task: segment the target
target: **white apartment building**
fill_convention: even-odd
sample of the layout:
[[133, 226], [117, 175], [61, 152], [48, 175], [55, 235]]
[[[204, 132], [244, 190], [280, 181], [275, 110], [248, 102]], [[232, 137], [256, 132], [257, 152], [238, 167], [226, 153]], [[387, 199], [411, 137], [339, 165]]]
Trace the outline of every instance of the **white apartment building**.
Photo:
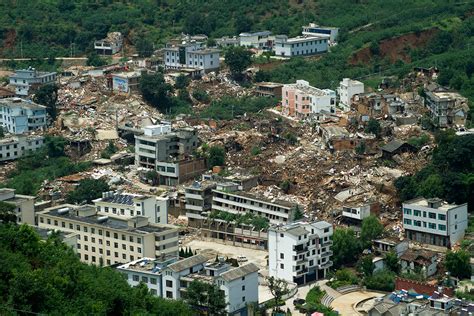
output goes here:
[[186, 216], [188, 219], [188, 224], [194, 227], [197, 225], [193, 225], [196, 220], [201, 220], [206, 216], [202, 216], [202, 212], [207, 212], [211, 210], [213, 194], [212, 190], [217, 186], [214, 182], [206, 181], [199, 182], [195, 181], [192, 185], [185, 187], [185, 204]]
[[47, 123], [46, 115], [47, 117], [46, 107], [35, 103], [31, 101], [18, 98], [7, 98], [3, 99], [0, 99], [0, 124], [5, 131], [14, 134], [20, 134], [37, 130], [41, 130], [45, 128]]
[[274, 50], [276, 56], [287, 57], [303, 56], [307, 56], [319, 54], [324, 53], [328, 51], [328, 37], [322, 36], [309, 36], [305, 35], [292, 38], [289, 38], [285, 35], [277, 35], [275, 38]]
[[130, 286], [137, 286], [141, 282], [145, 284], [153, 295], [163, 297], [162, 286], [162, 270], [168, 265], [177, 261], [177, 257], [170, 257], [161, 259], [150, 258], [141, 258], [131, 262], [118, 266], [117, 268], [125, 277]]
[[190, 42], [184, 42], [178, 45], [168, 45], [163, 49], [164, 53], [164, 61], [165, 69], [179, 69], [192, 68], [201, 70], [201, 73], [206, 73], [212, 71], [218, 70], [220, 66], [220, 50], [211, 48], [205, 48], [204, 43], [192, 41]]
[[14, 160], [33, 152], [43, 147], [44, 143], [44, 136], [38, 136], [32, 135], [30, 136], [14, 136], [0, 139], [0, 162], [3, 161]]
[[168, 202], [168, 198], [166, 197], [149, 196], [136, 194], [125, 193], [109, 191], [110, 192], [103, 192], [102, 197], [93, 201], [97, 211], [106, 215], [117, 217], [129, 218], [135, 216], [143, 216], [148, 217], [151, 223], [160, 224], [167, 224]]
[[331, 260], [332, 252], [331, 250], [333, 229], [332, 225], [324, 221], [312, 222], [314, 223], [297, 222], [284, 226], [271, 227], [268, 232], [269, 266], [269, 275], [281, 279], [299, 284], [304, 284], [316, 280], [324, 279], [329, 269], [333, 264]]
[[274, 44], [275, 36], [272, 36], [270, 31], [261, 31], [257, 32], [247, 32], [239, 34], [240, 46], [248, 48], [254, 48], [262, 50], [271, 50]]
[[364, 93], [364, 84], [361, 82], [356, 80], [352, 80], [348, 78], [344, 78], [340, 83], [337, 93], [338, 92], [340, 104], [344, 109], [349, 110], [352, 103], [352, 99], [354, 95], [360, 94]]
[[38, 224], [39, 228], [54, 229], [66, 232], [76, 232], [78, 236], [77, 252], [83, 262], [99, 265], [101, 264], [108, 265], [119, 263], [124, 263], [144, 257], [156, 258], [163, 256], [178, 256], [178, 231], [174, 226], [161, 224], [150, 224], [147, 217], [141, 216], [136, 216], [128, 218], [121, 218], [103, 215], [103, 213], [97, 213], [95, 206], [91, 205], [80, 206], [68, 204], [47, 208], [38, 214]]
[[56, 82], [57, 72], [41, 72], [36, 70], [35, 68], [30, 67], [27, 69], [16, 70], [14, 74], [10, 75], [9, 80], [9, 84], [15, 88], [16, 95], [23, 96], [27, 96], [32, 93], [41, 86], [47, 84]]
[[270, 224], [286, 224], [292, 222], [296, 208], [300, 208], [302, 212], [302, 208], [295, 203], [276, 199], [272, 200], [249, 192], [237, 191], [238, 185], [234, 183], [219, 183], [213, 192], [212, 209], [214, 211], [224, 211], [230, 213], [243, 215], [249, 213], [266, 218], [268, 219]]
[[258, 302], [258, 267], [253, 263], [248, 263], [239, 267], [232, 267], [221, 259], [217, 262], [208, 263], [209, 258], [203, 255], [199, 254], [171, 264], [162, 270], [162, 289], [166, 298], [178, 299], [182, 298], [182, 294], [187, 288], [192, 281], [198, 281], [215, 284], [224, 292], [227, 312], [231, 315], [237, 314], [241, 311], [247, 309], [247, 304], [251, 303]]
[[323, 27], [318, 25], [314, 23], [309, 23], [311, 24], [301, 27], [303, 28], [302, 33], [303, 35], [314, 36], [314, 35], [321, 36], [325, 36], [329, 38], [330, 43], [335, 43], [338, 35], [339, 29], [340, 28], [332, 27]]
[[15, 189], [7, 188], [0, 188], [0, 201], [11, 204], [15, 206], [14, 212], [16, 216], [16, 220], [19, 225], [25, 223], [31, 225], [36, 225], [35, 220], [35, 209], [34, 205], [35, 197], [32, 196], [16, 194]]
[[295, 84], [285, 84], [282, 89], [282, 102], [283, 114], [288, 116], [300, 118], [300, 119], [309, 118], [324, 111], [331, 113], [335, 113], [336, 95], [335, 91], [328, 89], [321, 89], [311, 86], [306, 80], [297, 80]]
[[468, 225], [468, 218], [467, 203], [460, 205], [449, 204], [437, 198], [427, 199], [421, 197], [403, 203], [403, 225], [406, 237], [410, 240], [418, 242], [447, 247], [453, 246], [457, 242], [461, 240], [464, 236], [465, 231]]

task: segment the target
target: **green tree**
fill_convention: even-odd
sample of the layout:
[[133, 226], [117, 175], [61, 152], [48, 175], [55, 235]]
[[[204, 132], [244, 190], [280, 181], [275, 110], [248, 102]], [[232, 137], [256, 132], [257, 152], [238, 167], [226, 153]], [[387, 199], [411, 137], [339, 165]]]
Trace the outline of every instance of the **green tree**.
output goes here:
[[14, 210], [16, 209], [16, 205], [7, 202], [1, 201], [0, 202], [0, 224], [3, 223], [16, 223], [17, 218], [15, 213]]
[[91, 66], [98, 67], [103, 66], [107, 64], [106, 60], [102, 58], [94, 51], [94, 52], [89, 53], [87, 56], [87, 60], [86, 62], [87, 66]]
[[108, 185], [104, 180], [100, 179], [84, 179], [79, 182], [79, 184], [73, 191], [69, 192], [66, 199], [68, 203], [89, 203], [93, 200], [101, 197], [103, 192], [109, 191], [110, 189]]
[[162, 73], [157, 73], [155, 74], [145, 74], [140, 77], [139, 87], [144, 99], [152, 105], [161, 111], [164, 112], [168, 111], [172, 105], [171, 93], [173, 92], [173, 88], [170, 84], [166, 83], [164, 77]]
[[366, 148], [365, 141], [364, 143], [363, 141], [359, 143], [355, 148], [355, 150], [356, 154], [361, 155], [363, 155], [365, 152]]
[[279, 186], [282, 191], [287, 194], [289, 193], [291, 186], [290, 180], [286, 179], [282, 181]]
[[373, 215], [371, 215], [363, 220], [362, 223], [360, 238], [365, 248], [366, 247], [370, 246], [370, 245], [374, 239], [378, 238], [382, 235], [384, 228], [377, 217]]
[[176, 89], [184, 89], [189, 85], [190, 81], [191, 81], [189, 77], [182, 74], [176, 78], [175, 85], [174, 85]]
[[208, 164], [209, 167], [218, 166], [223, 166], [225, 162], [225, 150], [222, 146], [218, 146], [216, 145], [211, 147], [210, 147], [209, 151]]
[[364, 277], [368, 277], [372, 275], [375, 268], [375, 264], [373, 262], [374, 257], [372, 255], [368, 255], [360, 258], [357, 264], [357, 267], [360, 273], [361, 272], [364, 276]]
[[61, 157], [65, 156], [65, 148], [67, 140], [62, 137], [58, 136], [49, 136], [49, 135], [45, 137], [45, 146], [46, 152], [48, 157], [53, 158]]
[[333, 254], [334, 267], [337, 268], [343, 265], [354, 264], [359, 256], [361, 252], [361, 247], [360, 242], [355, 235], [354, 231], [349, 228], [335, 228], [333, 236], [333, 246], [332, 248], [334, 255]]
[[135, 45], [135, 47], [139, 56], [142, 57], [150, 57], [153, 53], [153, 43], [145, 37], [141, 36], [142, 37], [139, 37]]
[[197, 280], [195, 280], [190, 283], [184, 296], [187, 303], [191, 306], [202, 315], [206, 314], [211, 315], [221, 316], [227, 315], [225, 299], [225, 295], [223, 291], [220, 291], [219, 287], [215, 284], [211, 284]]
[[459, 250], [455, 252], [451, 251], [447, 252], [445, 260], [445, 266], [448, 271], [455, 277], [462, 279], [471, 277], [470, 254], [464, 250]]
[[46, 110], [49, 115], [54, 122], [57, 116], [57, 112], [58, 88], [57, 84], [48, 84], [40, 87], [36, 92], [33, 99], [35, 103], [46, 106]]
[[394, 290], [395, 286], [395, 275], [392, 271], [386, 270], [381, 270], [375, 272], [370, 276], [364, 278], [363, 283], [368, 289], [390, 292]]
[[276, 278], [272, 276], [267, 278], [268, 286], [269, 290], [274, 298], [275, 305], [274, 303], [274, 311], [277, 311], [279, 308], [279, 306], [283, 296], [289, 293], [290, 289], [289, 291], [288, 283], [283, 279]]
[[392, 251], [392, 252], [387, 253], [385, 257], [385, 265], [387, 269], [397, 274], [399, 274], [401, 270], [401, 266], [399, 260], [399, 259], [396, 253]]
[[237, 47], [232, 47], [227, 50], [225, 54], [225, 62], [229, 67], [232, 74], [234, 78], [238, 80], [242, 78], [242, 73], [245, 69], [251, 65], [251, 52], [243, 47], [239, 46]]
[[297, 205], [294, 211], [294, 220], [296, 221], [302, 219], [304, 216], [304, 214], [298, 205]]
[[112, 140], [111, 139], [108, 143], [107, 147], [101, 152], [101, 158], [110, 159], [111, 156], [116, 153], [118, 149], [117, 148]]
[[380, 137], [381, 133], [381, 127], [379, 122], [375, 119], [371, 118], [368, 122], [368, 123], [365, 129], [365, 132], [373, 134], [378, 138]]

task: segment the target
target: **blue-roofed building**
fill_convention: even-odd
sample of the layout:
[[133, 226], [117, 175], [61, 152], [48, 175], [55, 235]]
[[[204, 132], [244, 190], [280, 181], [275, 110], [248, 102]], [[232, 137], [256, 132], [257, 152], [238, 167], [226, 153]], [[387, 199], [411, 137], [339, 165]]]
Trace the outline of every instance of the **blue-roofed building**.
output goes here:
[[47, 124], [46, 114], [47, 115], [45, 106], [37, 104], [31, 101], [18, 98], [6, 98], [4, 99], [0, 99], [0, 125], [4, 131], [14, 134], [21, 134], [31, 132], [37, 130], [43, 130]]

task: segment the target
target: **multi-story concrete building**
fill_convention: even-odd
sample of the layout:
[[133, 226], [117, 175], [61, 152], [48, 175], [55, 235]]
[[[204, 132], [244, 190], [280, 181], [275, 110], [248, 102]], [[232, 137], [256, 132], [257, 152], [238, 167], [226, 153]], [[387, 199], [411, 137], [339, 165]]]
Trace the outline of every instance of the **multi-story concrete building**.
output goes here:
[[357, 203], [358, 202], [348, 203], [342, 207], [342, 214], [344, 218], [350, 219], [359, 222], [368, 217], [372, 214], [377, 214], [380, 210], [380, 205], [378, 202], [370, 201], [361, 202]]
[[16, 216], [16, 220], [19, 225], [25, 223], [31, 225], [36, 225], [35, 220], [35, 210], [34, 203], [35, 197], [26, 195], [20, 195], [15, 193], [15, 189], [5, 188], [0, 188], [0, 201], [6, 203], [13, 205], [15, 208], [13, 211]]
[[9, 84], [15, 88], [16, 95], [23, 96], [27, 96], [33, 93], [41, 86], [47, 84], [56, 82], [57, 72], [40, 72], [33, 68], [30, 67], [27, 69], [16, 70], [14, 74], [9, 76]]
[[219, 183], [213, 192], [212, 207], [212, 211], [222, 211], [234, 214], [239, 214], [244, 215], [250, 213], [254, 215], [263, 217], [268, 219], [270, 224], [286, 224], [293, 221], [296, 209], [298, 208], [302, 210], [298, 204], [276, 199], [271, 200], [262, 196], [248, 192], [238, 191], [238, 186], [234, 183]]
[[330, 42], [331, 43], [335, 43], [337, 38], [339, 29], [335, 27], [323, 27], [318, 25], [314, 23], [309, 23], [311, 24], [301, 27], [303, 28], [302, 33], [303, 35], [312, 36], [323, 36], [328, 38]]
[[203, 213], [211, 210], [213, 195], [212, 190], [216, 187], [215, 183], [207, 181], [199, 182], [195, 181], [192, 185], [185, 187], [185, 201], [186, 217], [188, 218], [188, 222], [189, 226], [196, 227], [197, 225], [196, 221], [204, 219]]
[[255, 92], [257, 96], [273, 97], [278, 99], [281, 100], [282, 94], [282, 90], [283, 84], [270, 82], [258, 82], [260, 83], [256, 83], [256, 85]]
[[164, 61], [165, 69], [179, 69], [190, 68], [199, 69], [201, 73], [206, 73], [212, 71], [218, 70], [220, 66], [220, 50], [216, 49], [206, 48], [202, 42], [191, 41], [176, 45], [169, 44], [163, 49], [164, 53]]
[[324, 53], [328, 51], [328, 37], [322, 36], [309, 36], [305, 35], [292, 38], [289, 38], [285, 35], [278, 35], [275, 37], [274, 50], [276, 56], [287, 57], [303, 56], [307, 56], [319, 54]]
[[102, 197], [93, 201], [97, 211], [111, 216], [117, 217], [130, 218], [136, 216], [143, 216], [148, 217], [149, 221], [156, 224], [167, 224], [168, 202], [168, 198], [164, 197], [150, 196], [109, 191], [111, 192], [103, 192]]
[[159, 224], [150, 224], [146, 216], [137, 216], [126, 218], [108, 216], [97, 212], [94, 205], [84, 205], [80, 206], [68, 204], [47, 208], [37, 214], [39, 228], [55, 229], [66, 232], [75, 232], [79, 234], [78, 239], [77, 251], [81, 261], [92, 264], [100, 264], [109, 265], [119, 263], [124, 263], [144, 257], [157, 258], [170, 255], [178, 256], [178, 231], [174, 226]]
[[116, 73], [112, 74], [112, 90], [115, 92], [125, 93], [127, 94], [133, 92], [139, 91], [139, 81], [141, 76], [141, 72], [137, 71], [132, 72], [126, 72]]
[[222, 47], [232, 47], [239, 46], [240, 44], [240, 38], [235, 36], [232, 37], [224, 36], [220, 38], [215, 39], [217, 40], [216, 41], [217, 46]]
[[408, 250], [409, 246], [409, 243], [407, 239], [402, 240], [401, 242], [399, 238], [388, 237], [380, 239], [374, 240], [373, 241], [373, 250], [378, 253], [382, 254], [386, 254], [390, 252], [394, 253], [399, 257]]
[[185, 292], [190, 283], [194, 281], [198, 281], [217, 285], [225, 294], [226, 309], [229, 315], [237, 314], [246, 309], [247, 304], [258, 302], [258, 267], [252, 263], [248, 263], [239, 267], [234, 268], [220, 259], [218, 262], [206, 263], [210, 259], [205, 256], [200, 254], [182, 260], [169, 265], [163, 269], [162, 285], [164, 297], [176, 299], [182, 298], [182, 293]]
[[97, 53], [97, 54], [106, 55], [113, 55], [117, 53], [122, 49], [123, 41], [123, 37], [121, 33], [119, 32], [110, 32], [105, 39], [95, 41], [94, 44], [94, 48]]
[[322, 111], [325, 111], [333, 113], [335, 111], [336, 99], [336, 95], [334, 91], [327, 89], [319, 89], [309, 85], [308, 81], [298, 80], [295, 84], [284, 84], [282, 91], [282, 103], [283, 113], [288, 116], [295, 117], [300, 119], [309, 118]]
[[467, 113], [469, 109], [467, 98], [463, 97], [459, 93], [447, 91], [430, 91], [426, 93], [426, 103], [431, 112], [431, 117], [436, 125], [443, 128], [453, 124], [460, 125], [464, 125], [467, 117]]
[[437, 198], [427, 199], [421, 197], [403, 203], [403, 226], [406, 237], [410, 240], [439, 246], [450, 247], [463, 238], [466, 229], [468, 225], [468, 220], [467, 203], [460, 205], [449, 204]]
[[18, 98], [6, 98], [0, 100], [0, 124], [5, 131], [14, 134], [20, 134], [37, 130], [41, 130], [45, 128], [47, 124], [47, 117], [46, 107], [35, 103], [34, 102]]
[[140, 282], [144, 283], [152, 294], [163, 298], [162, 277], [162, 270], [171, 264], [177, 261], [177, 257], [171, 257], [173, 256], [165, 258], [141, 258], [131, 262], [118, 266], [117, 268], [125, 277], [130, 286], [137, 286]]
[[0, 140], [0, 161], [14, 160], [33, 152], [41, 148], [44, 144], [44, 136], [38, 136], [32, 135], [30, 136], [14, 136], [5, 138]]
[[239, 35], [240, 42], [240, 46], [248, 48], [254, 48], [262, 50], [272, 50], [274, 45], [275, 36], [272, 36], [270, 31], [260, 31], [258, 32], [246, 32]]
[[172, 131], [170, 124], [162, 124], [160, 125], [149, 126], [144, 128], [144, 135], [135, 135], [135, 164], [139, 167], [156, 170], [160, 176], [159, 183], [166, 185], [174, 185], [192, 178], [206, 170], [205, 161], [201, 158], [195, 158], [191, 156], [193, 152], [198, 146], [197, 130], [190, 128], [183, 128]]
[[328, 271], [332, 264], [331, 258], [332, 254], [331, 250], [333, 229], [332, 225], [324, 221], [310, 223], [302, 222], [298, 222], [283, 226], [271, 227], [268, 232], [269, 254], [269, 275], [281, 279], [299, 284], [304, 284], [308, 282], [325, 278]]
[[345, 109], [349, 110], [352, 103], [352, 99], [354, 95], [360, 94], [364, 93], [364, 84], [361, 82], [356, 80], [352, 80], [348, 78], [344, 78], [339, 84], [338, 93], [340, 102], [339, 105]]

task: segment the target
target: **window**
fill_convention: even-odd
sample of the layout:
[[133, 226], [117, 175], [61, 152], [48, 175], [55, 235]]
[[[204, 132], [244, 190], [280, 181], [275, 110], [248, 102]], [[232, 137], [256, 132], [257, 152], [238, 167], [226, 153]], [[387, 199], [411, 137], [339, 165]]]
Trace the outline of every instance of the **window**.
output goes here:
[[446, 231], [446, 225], [439, 224], [438, 227], [438, 229], [442, 231]]
[[413, 213], [414, 211], [414, 216], [421, 216], [421, 211], [419, 210], [414, 210]]
[[141, 245], [141, 238], [139, 237], [137, 237], [137, 243], [140, 243]]
[[284, 269], [284, 264], [282, 262], [280, 265], [281, 270], [282, 269]]
[[284, 259], [284, 254], [282, 253], [280, 253], [280, 259]]
[[142, 252], [140, 247], [138, 247], [137, 250], [138, 253], [141, 253]]
[[134, 247], [132, 246], [128, 247], [130, 248], [130, 251], [134, 251]]
[[409, 215], [413, 214], [412, 213], [412, 210], [407, 208], [404, 208], [404, 214]]
[[84, 227], [83, 231], [86, 232], [88, 232], [88, 228], [86, 227]]
[[44, 218], [42, 217], [40, 217], [40, 223], [44, 223]]
[[166, 280], [166, 287], [173, 287], [173, 281], [171, 280]]
[[173, 298], [173, 295], [171, 291], [166, 291], [166, 298]]
[[155, 278], [150, 278], [150, 283], [153, 284], [157, 284], [157, 279]]
[[446, 220], [446, 215], [444, 214], [438, 214], [438, 220], [444, 220], [442, 221]]
[[142, 282], [147, 283], [148, 283], [148, 277], [142, 276]]
[[404, 219], [404, 224], [409, 225], [411, 225], [412, 221], [409, 219]]
[[47, 220], [47, 224], [50, 225], [51, 223], [51, 219], [48, 218]]
[[118, 234], [116, 233], [114, 233], [114, 238], [117, 239], [118, 239]]
[[110, 256], [111, 253], [110, 250], [107, 250], [106, 252], [107, 256]]
[[114, 252], [114, 255], [117, 259], [118, 257], [118, 252]]
[[124, 244], [122, 244], [122, 249], [125, 250], [126, 250], [126, 245]]
[[58, 226], [58, 221], [56, 220], [54, 220], [54, 225], [57, 226]]
[[126, 257], [126, 254], [122, 254], [122, 257], [125, 261]]
[[242, 285], [242, 291], [245, 291], [245, 285]]
[[434, 223], [428, 223], [428, 228], [432, 229], [436, 229], [436, 224]]
[[157, 290], [155, 289], [150, 289], [151, 294], [153, 295], [157, 295]]
[[110, 237], [110, 232], [108, 231], [106, 231], [106, 237]]
[[428, 214], [430, 219], [436, 219], [436, 214], [432, 212], [428, 212], [430, 213]]
[[414, 226], [421, 227], [421, 221], [415, 220], [414, 222]]
[[88, 241], [88, 236], [84, 236], [84, 241]]
[[126, 237], [123, 233], [122, 236], [122, 240], [124, 240], [125, 242], [126, 238]]
[[133, 275], [133, 281], [138, 282], [139, 282], [139, 276], [137, 275]]
[[245, 302], [245, 296], [242, 297], [242, 302]]
[[91, 239], [92, 244], [93, 243], [95, 243], [95, 238], [93, 236]]
[[91, 233], [94, 234], [95, 234], [95, 228], [91, 228]]
[[80, 231], [80, 225], [76, 225], [76, 230]]

